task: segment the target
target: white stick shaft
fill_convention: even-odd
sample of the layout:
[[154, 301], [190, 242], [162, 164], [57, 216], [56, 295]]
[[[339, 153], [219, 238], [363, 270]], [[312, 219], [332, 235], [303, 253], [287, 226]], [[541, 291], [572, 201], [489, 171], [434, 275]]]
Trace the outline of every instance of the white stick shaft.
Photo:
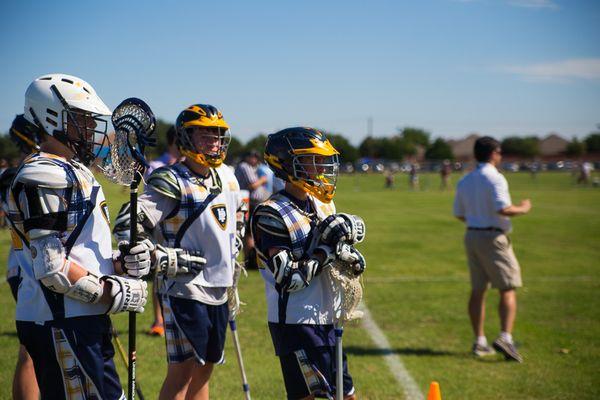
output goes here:
[[343, 379], [343, 348], [342, 343], [343, 327], [340, 325], [335, 327], [336, 347], [336, 400], [343, 400], [344, 396]]
[[229, 321], [231, 332], [232, 330], [232, 336], [237, 359], [240, 371], [242, 382], [242, 387], [244, 392], [245, 400], [251, 400], [249, 386], [243, 362], [239, 339], [236, 325], [235, 320]]

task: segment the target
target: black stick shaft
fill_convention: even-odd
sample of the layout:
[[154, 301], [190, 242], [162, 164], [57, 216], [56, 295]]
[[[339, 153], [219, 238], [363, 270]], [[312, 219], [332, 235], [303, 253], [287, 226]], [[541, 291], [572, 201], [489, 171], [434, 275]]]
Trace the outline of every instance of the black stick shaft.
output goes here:
[[[136, 312], [129, 311], [129, 328], [128, 367], [128, 400], [135, 400], [136, 384]], [[138, 171], [130, 186], [130, 245], [134, 245], [137, 240], [137, 193], [139, 184]]]
[[[116, 344], [117, 348], [122, 360], [125, 365], [126, 368], [129, 368], [129, 364], [123, 347], [119, 339], [118, 333], [114, 327], [114, 325], [112, 329], [113, 331], [113, 338]], [[140, 382], [136, 382], [136, 392], [140, 400], [145, 400], [141, 387], [139, 383]]]

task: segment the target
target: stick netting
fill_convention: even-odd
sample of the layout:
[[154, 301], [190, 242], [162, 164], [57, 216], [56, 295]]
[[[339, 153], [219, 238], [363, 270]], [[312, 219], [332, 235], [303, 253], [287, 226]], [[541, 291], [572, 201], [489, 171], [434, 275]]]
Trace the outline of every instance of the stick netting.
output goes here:
[[340, 304], [336, 314], [336, 320], [342, 323], [362, 318], [363, 314], [358, 308], [363, 295], [363, 288], [360, 280], [360, 276], [356, 276], [353, 272], [351, 268], [347, 263], [340, 261], [334, 261], [328, 270], [330, 277], [331, 286], [335, 295], [340, 297]]
[[113, 112], [112, 120], [115, 130], [115, 135], [110, 145], [110, 154], [104, 162], [101, 168], [108, 179], [115, 183], [122, 185], [130, 185], [143, 162], [142, 152], [145, 145], [151, 144], [150, 136], [154, 129], [154, 117], [136, 103], [124, 103]]

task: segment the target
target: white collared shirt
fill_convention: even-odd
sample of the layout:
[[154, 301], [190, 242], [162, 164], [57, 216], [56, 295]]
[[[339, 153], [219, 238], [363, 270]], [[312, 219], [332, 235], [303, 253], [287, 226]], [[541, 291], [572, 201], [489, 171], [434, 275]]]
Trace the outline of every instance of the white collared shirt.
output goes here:
[[492, 227], [499, 228], [506, 232], [510, 232], [513, 229], [509, 218], [498, 213], [501, 210], [511, 205], [512, 203], [506, 178], [490, 163], [480, 163], [475, 170], [468, 174], [459, 181], [456, 192], [454, 204], [454, 215], [458, 217], [464, 217], [468, 227], [483, 228]]

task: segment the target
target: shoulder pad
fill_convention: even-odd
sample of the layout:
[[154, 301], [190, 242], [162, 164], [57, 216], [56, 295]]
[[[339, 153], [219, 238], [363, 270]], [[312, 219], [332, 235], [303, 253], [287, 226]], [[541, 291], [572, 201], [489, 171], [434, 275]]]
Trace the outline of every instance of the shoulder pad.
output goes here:
[[22, 183], [27, 186], [33, 186], [45, 188], [62, 189], [73, 186], [73, 182], [70, 181], [64, 169], [57, 165], [51, 162], [43, 160], [37, 160], [23, 165], [15, 178], [15, 180]]
[[229, 165], [223, 164], [215, 169], [221, 178], [223, 186], [232, 191], [239, 191], [240, 189], [238, 181], [236, 177], [232, 168]]
[[259, 206], [255, 211], [252, 217], [253, 224], [255, 228], [276, 236], [285, 237], [289, 237], [289, 232], [284, 221], [279, 214], [273, 209], [267, 206]]
[[147, 180], [147, 185], [156, 191], [168, 197], [173, 198], [179, 200], [181, 197], [181, 191], [176, 177], [168, 166], [159, 168], [152, 172], [150, 176]]

